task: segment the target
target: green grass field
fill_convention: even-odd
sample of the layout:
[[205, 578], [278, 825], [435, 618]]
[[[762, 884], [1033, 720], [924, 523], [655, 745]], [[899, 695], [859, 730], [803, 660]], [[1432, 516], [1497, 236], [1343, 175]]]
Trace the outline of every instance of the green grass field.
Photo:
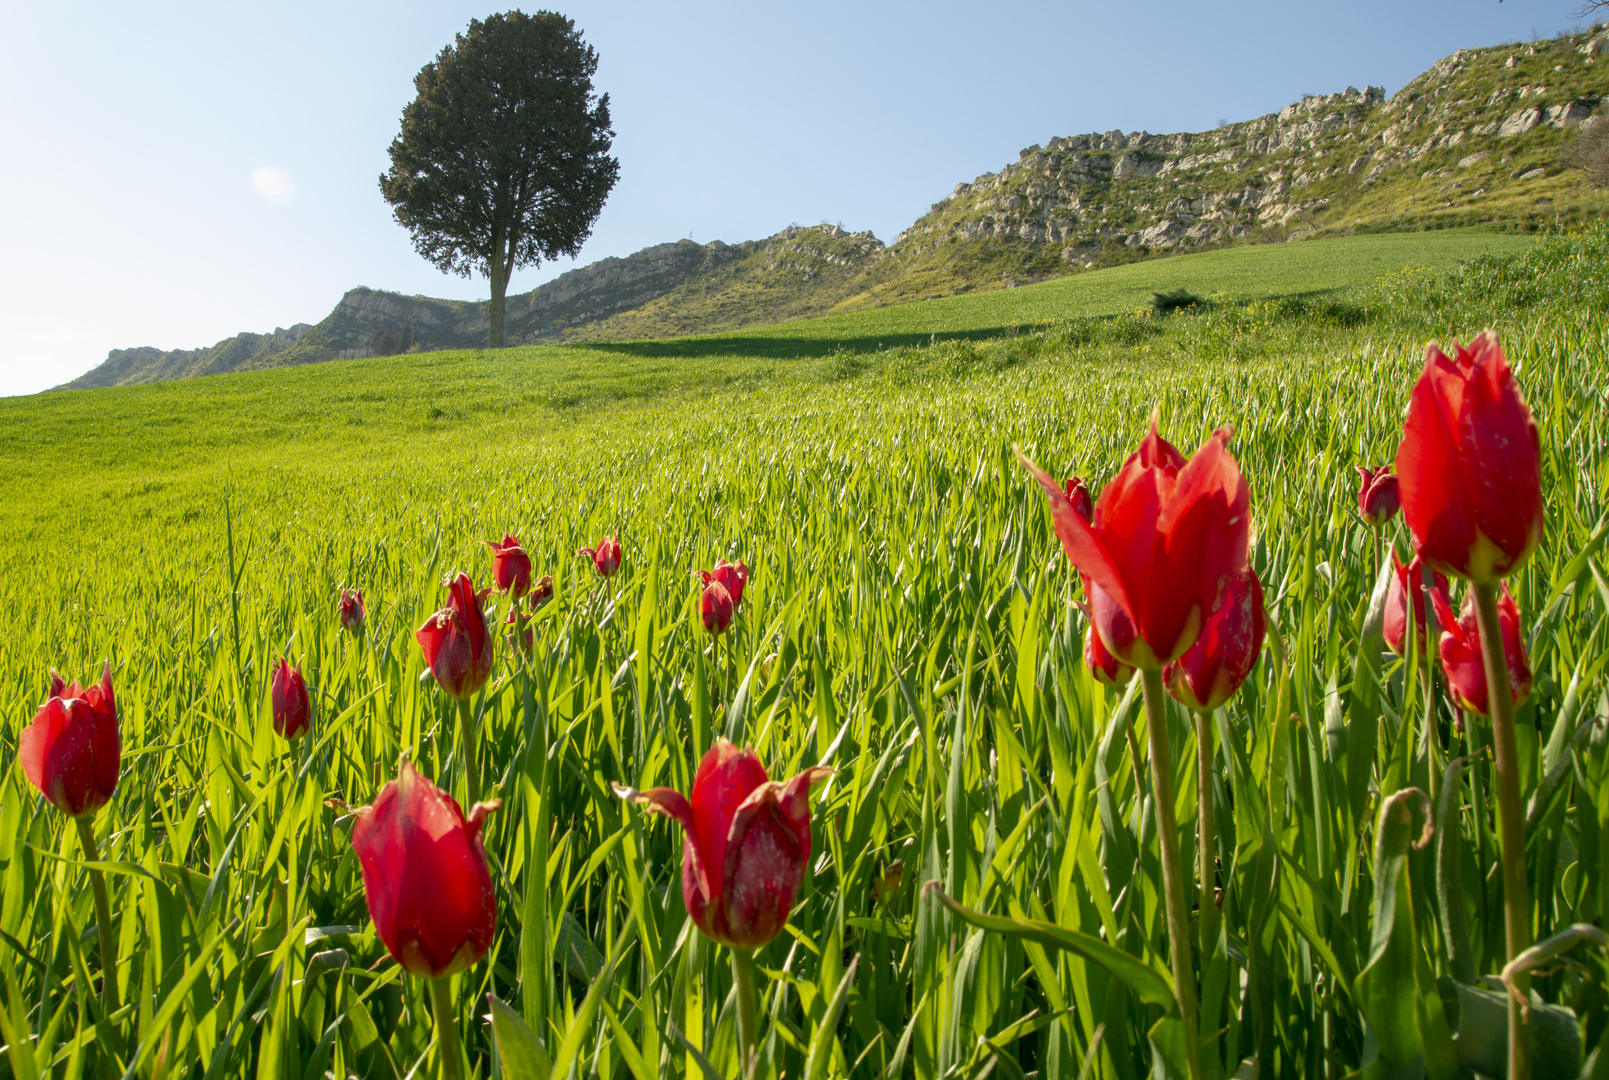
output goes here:
[[985, 338], [1061, 320], [1117, 315], [1149, 306], [1154, 293], [1184, 289], [1202, 297], [1212, 295], [1243, 302], [1279, 297], [1333, 293], [1358, 286], [1408, 266], [1439, 270], [1479, 256], [1516, 253], [1532, 242], [1530, 237], [1480, 228], [1464, 228], [1425, 233], [1380, 234], [1273, 245], [1244, 246], [1171, 257], [1083, 273], [1013, 289], [1000, 289], [790, 322], [743, 331], [637, 343], [611, 343], [595, 347], [606, 351], [688, 357], [710, 355], [813, 356], [832, 349], [869, 350], [928, 342], [933, 336]]
[[1171, 257], [1065, 277], [1043, 283], [784, 324], [748, 335], [760, 341], [772, 338], [801, 341], [912, 343], [935, 333], [941, 337], [1027, 327], [1052, 320], [1117, 314], [1149, 306], [1153, 293], [1183, 289], [1201, 296], [1221, 294], [1240, 302], [1350, 288], [1406, 266], [1440, 269], [1483, 255], [1509, 254], [1525, 249], [1533, 238], [1471, 227], [1436, 233], [1376, 234], [1311, 242], [1239, 247]]
[[[1609, 747], [1603, 715], [1609, 468], [1609, 228], [1523, 243], [1487, 233], [1370, 238], [1213, 252], [1018, 289], [741, 334], [742, 347], [693, 342], [428, 354], [0, 401], [0, 605], [0, 1044], [0, 1077], [440, 1076], [428, 992], [389, 960], [372, 930], [339, 798], [366, 803], [404, 754], [461, 798], [467, 784], [454, 709], [429, 681], [411, 632], [441, 605], [446, 572], [490, 573], [483, 541], [512, 530], [558, 587], [525, 670], [506, 646], [476, 707], [479, 781], [505, 800], [485, 829], [500, 911], [492, 952], [452, 982], [468, 1067], [476, 1077], [732, 1077], [737, 1071], [731, 966], [682, 910], [679, 833], [614, 798], [610, 782], [682, 789], [718, 733], [755, 748], [775, 778], [823, 761], [839, 771], [811, 797], [815, 857], [786, 932], [758, 953], [762, 1077], [1173, 1076], [1178, 1025], [1154, 990], [1169, 954], [1146, 771], [1172, 769], [1185, 864], [1194, 865], [1196, 750], [1186, 712], [1169, 716], [1175, 761], [1146, 761], [1143, 709], [1094, 682], [1083, 665], [1079, 589], [1013, 445], [1059, 474], [1109, 480], [1158, 410], [1163, 433], [1187, 452], [1223, 423], [1252, 489], [1253, 551], [1277, 641], [1216, 721], [1217, 850], [1224, 936], [1197, 960], [1212, 1076], [1256, 1060], [1264, 1077], [1373, 1074], [1381, 1024], [1414, 1029], [1433, 1076], [1458, 1076], [1454, 1055], [1475, 1055], [1496, 995], [1446, 982], [1455, 909], [1479, 974], [1503, 965], [1490, 761], [1471, 763], [1440, 826], [1458, 874], [1441, 876], [1427, 851], [1407, 857], [1409, 964], [1390, 973], [1398, 1014], [1367, 1014], [1359, 988], [1376, 930], [1375, 814], [1381, 797], [1431, 779], [1490, 732], [1419, 703], [1413, 663], [1385, 655], [1368, 621], [1373, 538], [1354, 513], [1354, 464], [1390, 461], [1425, 341], [1498, 327], [1539, 422], [1548, 517], [1543, 546], [1514, 580], [1538, 680], [1520, 720], [1536, 936], [1609, 914]], [[104, 1015], [93, 906], [77, 833], [23, 778], [15, 741], [46, 695], [49, 667], [87, 679], [109, 658], [122, 714], [123, 776], [95, 825], [117, 925], [119, 1011]], [[1609, 1032], [1609, 965], [1584, 946], [1534, 984], [1589, 1053]], [[714, 645], [699, 625], [694, 570], [741, 556], [754, 572], [733, 632]], [[289, 750], [268, 723], [268, 667], [282, 654], [302, 663], [316, 701], [312, 738]], [[1017, 937], [973, 928], [923, 892], [931, 880], [972, 909], [1055, 925]], [[624, 568], [605, 590], [575, 550], [618, 531]], [[339, 632], [335, 596], [349, 585], [368, 595], [369, 634]], [[1173, 315], [1137, 310], [1155, 289], [1222, 294]], [[488, 992], [514, 1007], [529, 1035], [503, 1021], [501, 1055], [485, 1020]]]

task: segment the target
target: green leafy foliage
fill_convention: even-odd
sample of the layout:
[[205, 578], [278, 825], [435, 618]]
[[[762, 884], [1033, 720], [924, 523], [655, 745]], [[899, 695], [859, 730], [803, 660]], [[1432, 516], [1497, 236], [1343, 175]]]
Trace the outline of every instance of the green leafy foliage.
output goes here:
[[503, 345], [505, 289], [514, 268], [578, 252], [619, 175], [619, 162], [609, 155], [613, 137], [607, 95], [598, 96], [592, 84], [599, 59], [569, 18], [545, 10], [531, 16], [517, 10], [476, 20], [415, 77], [417, 96], [403, 111], [400, 132], [389, 148], [390, 168], [379, 179], [382, 194], [411, 235], [418, 252], [444, 272], [486, 274], [492, 286], [491, 346]]

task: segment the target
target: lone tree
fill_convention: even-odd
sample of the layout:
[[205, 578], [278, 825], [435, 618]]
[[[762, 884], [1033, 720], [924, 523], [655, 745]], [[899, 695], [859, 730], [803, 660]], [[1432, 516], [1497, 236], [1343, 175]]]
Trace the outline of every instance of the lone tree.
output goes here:
[[545, 10], [532, 15], [514, 11], [475, 21], [416, 75], [417, 98], [403, 110], [400, 132], [389, 148], [391, 166], [378, 182], [398, 221], [410, 231], [416, 250], [444, 272], [485, 274], [491, 283], [490, 347], [504, 346], [507, 284], [515, 268], [579, 252], [618, 177], [619, 161], [609, 155], [613, 137], [606, 94], [596, 95], [592, 81], [598, 58], [569, 18]]

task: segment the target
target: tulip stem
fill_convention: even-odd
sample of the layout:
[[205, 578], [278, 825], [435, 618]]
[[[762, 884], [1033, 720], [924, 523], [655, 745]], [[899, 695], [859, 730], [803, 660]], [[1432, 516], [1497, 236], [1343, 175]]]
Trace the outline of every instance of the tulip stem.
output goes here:
[[1150, 749], [1152, 787], [1162, 868], [1171, 964], [1176, 998], [1185, 1035], [1187, 1063], [1191, 1080], [1201, 1080], [1202, 1075], [1195, 981], [1185, 900], [1184, 877], [1180, 863], [1177, 830], [1173, 801], [1172, 761], [1167, 732], [1166, 697], [1160, 669], [1141, 670]]
[[[1474, 583], [1473, 592], [1484, 663], [1494, 746], [1507, 953], [1510, 962], [1532, 944], [1525, 864], [1523, 817], [1513, 705], [1507, 660], [1500, 629], [1497, 585]], [[1531, 1073], [1529, 1019], [1512, 994], [1508, 998], [1508, 1080], [1528, 1080]], [[1529, 993], [1529, 975], [1521, 972], [1514, 982], [1521, 995]]]
[[1200, 951], [1203, 965], [1208, 964], [1215, 950], [1217, 935], [1216, 916], [1214, 791], [1213, 783], [1214, 735], [1210, 711], [1200, 711], [1194, 714], [1198, 747], [1198, 830], [1199, 849], [1198, 860], [1200, 885], [1199, 908]]
[[[102, 996], [104, 1011], [108, 1017], [119, 1008], [117, 977], [116, 939], [108, 894], [100, 869], [90, 868], [88, 872], [92, 887], [97, 919], [103, 977]], [[73, 819], [77, 825], [86, 860], [90, 862], [99, 862], [92, 817], [88, 814]]]
[[463, 743], [463, 761], [467, 784], [467, 800], [464, 810], [468, 811], [480, 800], [478, 772], [477, 770], [474, 737], [474, 723], [471, 703], [468, 699], [457, 702]]
[[462, 1075], [455, 1009], [452, 999], [450, 984], [451, 976], [429, 979], [437, 1036], [438, 1054], [441, 1065], [440, 1075], [445, 1080], [462, 1080]]
[[737, 1017], [740, 1054], [739, 1077], [751, 1076], [757, 1044], [757, 994], [752, 950], [733, 947], [731, 951], [737, 1003]]

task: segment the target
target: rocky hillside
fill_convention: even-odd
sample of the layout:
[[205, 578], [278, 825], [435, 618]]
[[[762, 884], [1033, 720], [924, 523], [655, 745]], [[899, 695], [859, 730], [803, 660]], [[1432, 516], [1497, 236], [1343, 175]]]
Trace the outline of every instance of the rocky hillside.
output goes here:
[[[1388, 98], [1379, 86], [1308, 97], [1277, 112], [1198, 134], [1107, 133], [1059, 136], [1023, 150], [1018, 161], [956, 187], [886, 247], [873, 236], [832, 226], [792, 227], [762, 241], [664, 244], [574, 270], [508, 301], [507, 332], [511, 344], [574, 340], [618, 340], [716, 331], [979, 289], [998, 288], [1151, 256], [1236, 243], [1283, 241], [1361, 231], [1434, 228], [1489, 222], [1520, 229], [1579, 220], [1609, 211], [1609, 192], [1593, 189], [1570, 163], [1570, 148], [1582, 126], [1609, 123], [1609, 28], [1541, 42], [1457, 51]], [[488, 324], [486, 304], [413, 297], [361, 288], [350, 291], [323, 322], [262, 334], [242, 334], [206, 349], [165, 352], [150, 348], [119, 350], [68, 387], [103, 386], [359, 356], [484, 345]]]
[[1305, 98], [1275, 113], [1201, 133], [1163, 135], [1112, 132], [1055, 138], [1022, 151], [1018, 162], [958, 186], [898, 238], [887, 264], [868, 285], [867, 296], [896, 298], [1034, 279], [1151, 254], [1241, 242], [1297, 239], [1325, 234], [1496, 222], [1523, 229], [1600, 214], [1609, 208], [1609, 194], [1592, 190], [1567, 159], [1578, 125], [1609, 122], [1600, 113], [1609, 89], [1609, 31], [1454, 53], [1387, 99], [1379, 86]]

